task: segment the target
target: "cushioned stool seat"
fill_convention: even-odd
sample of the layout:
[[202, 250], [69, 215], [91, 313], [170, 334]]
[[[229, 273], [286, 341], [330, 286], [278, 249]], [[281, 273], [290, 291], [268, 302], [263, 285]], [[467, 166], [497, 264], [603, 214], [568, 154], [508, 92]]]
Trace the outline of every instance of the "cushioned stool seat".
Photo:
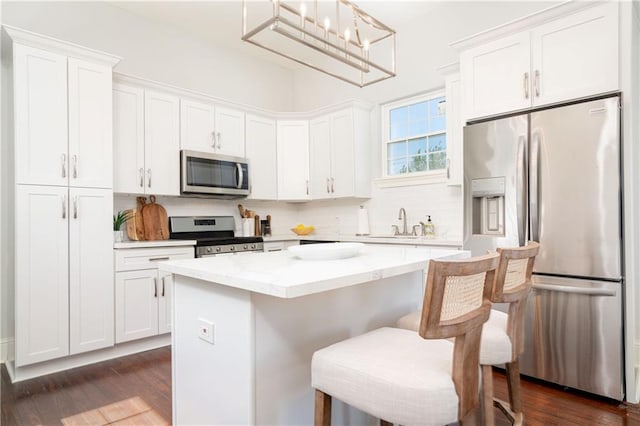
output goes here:
[[[508, 315], [506, 313], [492, 309], [490, 313], [489, 320], [483, 325], [480, 348], [480, 364], [485, 365], [492, 365], [505, 363], [512, 361], [512, 345], [507, 330]], [[417, 311], [400, 318], [397, 322], [398, 327], [404, 329], [418, 331], [421, 318], [421, 312]]]
[[451, 375], [453, 343], [446, 340], [425, 340], [413, 331], [391, 328], [382, 328], [330, 346], [316, 352], [312, 361], [312, 386], [348, 404], [389, 422], [405, 425], [420, 424], [444, 425], [458, 421], [458, 398]]

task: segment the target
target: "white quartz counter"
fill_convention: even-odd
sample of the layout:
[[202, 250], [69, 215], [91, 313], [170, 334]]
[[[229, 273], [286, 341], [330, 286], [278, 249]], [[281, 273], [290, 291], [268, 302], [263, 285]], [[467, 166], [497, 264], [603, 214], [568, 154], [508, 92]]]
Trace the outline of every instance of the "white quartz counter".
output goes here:
[[240, 289], [282, 298], [294, 298], [404, 274], [426, 268], [428, 261], [433, 258], [446, 259], [464, 258], [470, 256], [468, 251], [440, 249], [436, 248], [388, 247], [365, 246], [359, 254], [347, 259], [318, 261], [302, 260], [295, 257], [288, 251], [265, 253], [250, 253], [204, 258], [179, 260], [159, 263], [159, 269], [172, 273]]
[[314, 234], [306, 236], [299, 236], [292, 234], [284, 234], [280, 235], [275, 235], [263, 238], [265, 242], [289, 241], [310, 240], [326, 241], [347, 242], [360, 242], [372, 244], [414, 245], [417, 246], [431, 246], [457, 248], [462, 247], [462, 241], [457, 240], [433, 239], [429, 239], [425, 237], [405, 237], [378, 235], [373, 235], [361, 236], [349, 234], [331, 235]]
[[127, 241], [119, 243], [114, 243], [114, 249], [144, 248], [159, 247], [191, 246], [196, 246], [196, 240], [184, 240], [172, 239], [170, 240], [144, 241]]

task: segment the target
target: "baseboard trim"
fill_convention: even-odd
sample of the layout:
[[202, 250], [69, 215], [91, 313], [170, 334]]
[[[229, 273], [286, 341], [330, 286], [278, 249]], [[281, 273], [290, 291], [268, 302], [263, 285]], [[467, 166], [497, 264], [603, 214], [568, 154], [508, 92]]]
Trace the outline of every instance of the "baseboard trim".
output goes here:
[[115, 345], [115, 346], [103, 349], [43, 362], [21, 367], [16, 367], [14, 361], [7, 361], [6, 366], [13, 383], [49, 374], [83, 366], [116, 358], [166, 346], [171, 345], [171, 334], [163, 334], [165, 335], [156, 336]]
[[14, 350], [14, 338], [2, 338], [0, 341], [0, 363], [5, 363], [13, 358]]

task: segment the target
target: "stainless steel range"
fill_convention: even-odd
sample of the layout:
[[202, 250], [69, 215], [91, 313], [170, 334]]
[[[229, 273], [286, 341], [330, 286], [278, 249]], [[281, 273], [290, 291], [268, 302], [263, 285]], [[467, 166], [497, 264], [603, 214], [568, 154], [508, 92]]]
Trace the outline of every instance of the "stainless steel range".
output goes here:
[[235, 237], [235, 222], [233, 216], [178, 216], [180, 217], [169, 217], [170, 239], [183, 239], [196, 240], [196, 257], [204, 257], [217, 255], [256, 251], [263, 251], [263, 241], [262, 237]]

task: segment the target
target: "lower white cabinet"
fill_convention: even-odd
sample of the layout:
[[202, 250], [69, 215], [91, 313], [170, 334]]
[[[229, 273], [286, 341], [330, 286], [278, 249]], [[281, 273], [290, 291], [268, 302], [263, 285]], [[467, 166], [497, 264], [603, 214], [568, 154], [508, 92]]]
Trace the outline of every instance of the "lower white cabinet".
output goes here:
[[263, 248], [264, 252], [268, 252], [281, 251], [285, 250], [289, 247], [295, 245], [299, 245], [299, 240], [287, 240], [285, 241], [271, 241], [263, 243]]
[[186, 247], [170, 247], [117, 249], [115, 255], [116, 272], [115, 285], [115, 342], [119, 343], [171, 332], [171, 297], [173, 285], [172, 274], [158, 271], [157, 266], [157, 261], [194, 258], [194, 250], [192, 246]]
[[15, 341], [16, 349], [15, 362], [18, 367], [114, 345], [113, 326], [113, 270], [111, 254], [113, 239], [111, 217], [113, 200], [112, 191], [103, 189], [71, 188], [59, 186], [16, 185], [15, 251], [16, 255], [15, 288], [16, 331]]

